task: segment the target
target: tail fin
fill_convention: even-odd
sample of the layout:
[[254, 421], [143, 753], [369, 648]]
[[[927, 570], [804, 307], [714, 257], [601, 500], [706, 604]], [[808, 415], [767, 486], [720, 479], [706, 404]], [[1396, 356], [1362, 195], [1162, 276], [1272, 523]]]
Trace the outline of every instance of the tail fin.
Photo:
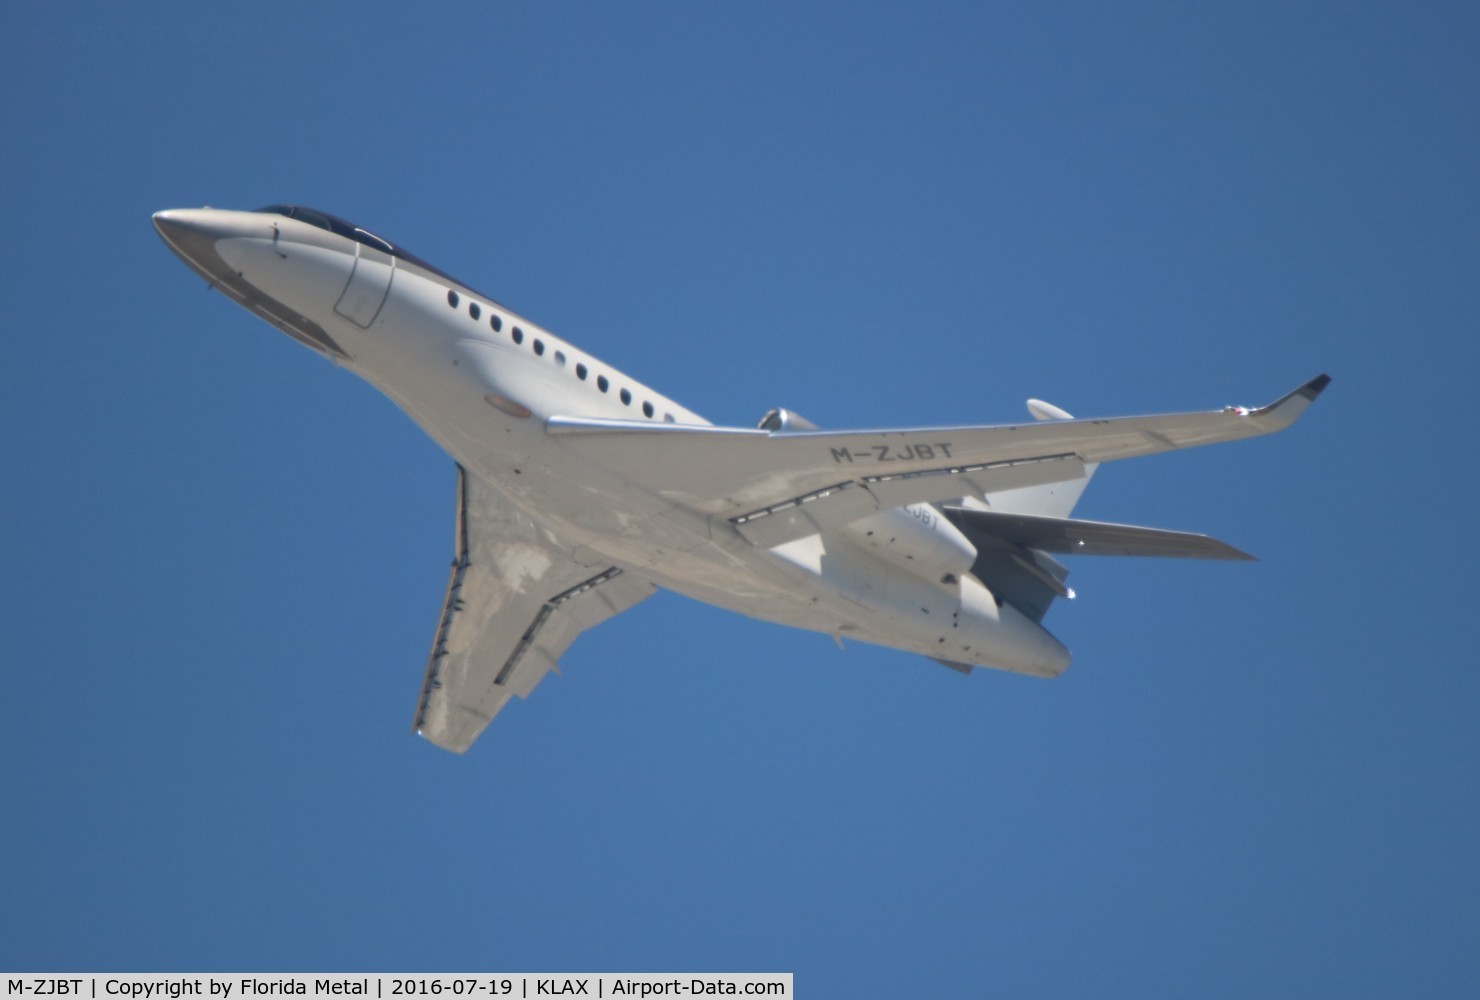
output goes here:
[[[1054, 517], [1068, 517], [1079, 500], [1099, 465], [1085, 464], [1083, 478], [995, 492], [985, 496], [985, 506], [994, 510]], [[1072, 415], [1058, 407], [1037, 399], [1028, 399], [1026, 405], [1029, 412], [1037, 421], [1073, 420]]]

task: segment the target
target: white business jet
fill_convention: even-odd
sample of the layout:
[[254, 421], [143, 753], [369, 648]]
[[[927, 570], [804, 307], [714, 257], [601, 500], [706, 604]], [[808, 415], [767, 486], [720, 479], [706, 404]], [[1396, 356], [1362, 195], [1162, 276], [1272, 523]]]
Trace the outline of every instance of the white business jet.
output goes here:
[[336, 217], [299, 206], [276, 205], [257, 211], [169, 210], [152, 217], [166, 244], [213, 287], [306, 346], [351, 370], [385, 393], [455, 459], [457, 474], [453, 564], [414, 718], [414, 729], [439, 747], [464, 752], [513, 694], [525, 698], [580, 633], [647, 598], [660, 586], [752, 617], [918, 653], [964, 673], [981, 666], [1048, 678], [1063, 672], [1071, 655], [1040, 623], [1053, 599], [1073, 597], [1057, 554], [1249, 559], [1247, 555], [1207, 536], [1068, 518], [1100, 462], [1270, 433], [1290, 425], [1330, 382], [1323, 374], [1267, 407], [1083, 421], [1046, 402], [1027, 402], [1035, 421], [1018, 425], [824, 432], [788, 409], [770, 410], [755, 428], [719, 427], [375, 234]]

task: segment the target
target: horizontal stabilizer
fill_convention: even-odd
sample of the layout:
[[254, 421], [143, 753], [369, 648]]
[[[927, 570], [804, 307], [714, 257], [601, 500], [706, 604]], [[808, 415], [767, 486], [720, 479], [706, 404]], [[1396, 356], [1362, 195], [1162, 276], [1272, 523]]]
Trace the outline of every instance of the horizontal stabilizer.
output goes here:
[[1207, 535], [1120, 524], [948, 506], [944, 511], [972, 540], [982, 534], [1015, 545], [1046, 552], [1071, 555], [1134, 556], [1249, 561], [1255, 557]]

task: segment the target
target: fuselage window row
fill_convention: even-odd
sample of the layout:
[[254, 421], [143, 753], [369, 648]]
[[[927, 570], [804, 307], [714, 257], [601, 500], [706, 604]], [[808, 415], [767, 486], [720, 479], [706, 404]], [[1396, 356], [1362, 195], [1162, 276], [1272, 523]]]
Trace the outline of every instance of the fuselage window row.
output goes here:
[[[490, 307], [489, 320], [492, 330], [501, 331], [503, 323], [502, 317]], [[468, 313], [475, 321], [481, 318], [482, 307], [471, 299], [468, 303]], [[460, 295], [450, 288], [447, 292], [447, 304], [456, 310], [460, 304]], [[511, 327], [511, 338], [516, 345], [523, 344], [524, 332], [518, 325]], [[589, 368], [583, 363], [576, 363], [575, 372], [579, 380], [586, 381]], [[655, 406], [649, 401], [644, 401], [641, 408], [647, 418], [656, 418]], [[596, 380], [599, 391], [605, 393], [609, 391], [610, 383], [606, 376], [598, 375]], [[555, 350], [553, 357], [557, 366], [564, 368], [567, 362], [567, 356], [563, 351]], [[631, 391], [623, 387], [619, 394], [622, 404], [631, 406], [633, 397]], [[545, 354], [545, 343], [537, 337], [532, 342], [534, 353], [538, 356]], [[672, 414], [665, 411], [663, 421], [670, 423], [676, 422]]]

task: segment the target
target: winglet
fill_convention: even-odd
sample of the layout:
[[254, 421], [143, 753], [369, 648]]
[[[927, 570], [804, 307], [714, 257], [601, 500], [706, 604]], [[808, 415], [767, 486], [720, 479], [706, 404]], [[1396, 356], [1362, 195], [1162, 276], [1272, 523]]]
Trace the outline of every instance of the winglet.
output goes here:
[[1292, 424], [1331, 382], [1331, 376], [1322, 373], [1269, 405], [1247, 412], [1248, 416], [1270, 431], [1280, 430]]

